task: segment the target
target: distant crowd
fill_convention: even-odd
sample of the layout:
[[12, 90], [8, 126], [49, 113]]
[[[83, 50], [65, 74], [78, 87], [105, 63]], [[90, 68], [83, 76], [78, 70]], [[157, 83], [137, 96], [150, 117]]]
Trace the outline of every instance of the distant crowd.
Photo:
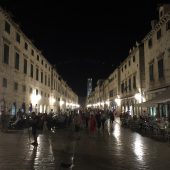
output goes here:
[[19, 110], [16, 115], [10, 118], [6, 117], [5, 115], [1, 115], [1, 121], [2, 131], [6, 131], [10, 129], [20, 129], [29, 128], [31, 127], [34, 140], [33, 145], [38, 145], [37, 141], [37, 137], [40, 132], [46, 132], [54, 130], [58, 128], [72, 128], [75, 132], [79, 132], [82, 129], [88, 129], [90, 133], [94, 133], [97, 131], [104, 130], [105, 128], [106, 120], [109, 120], [111, 124], [113, 123], [115, 116], [116, 112], [115, 110], [111, 111], [107, 110], [106, 111], [97, 109], [89, 109], [85, 110], [75, 110], [56, 113], [54, 113], [52, 109], [48, 114], [46, 113], [34, 113], [36, 112], [28, 113], [24, 113]]

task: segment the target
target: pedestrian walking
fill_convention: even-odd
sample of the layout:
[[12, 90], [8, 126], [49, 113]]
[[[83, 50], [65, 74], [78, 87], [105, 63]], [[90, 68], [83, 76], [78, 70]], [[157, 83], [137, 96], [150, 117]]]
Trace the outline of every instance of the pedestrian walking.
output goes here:
[[114, 113], [114, 112], [110, 112], [110, 124], [113, 124], [114, 118], [115, 120]]
[[75, 132], [79, 132], [81, 125], [82, 122], [80, 114], [76, 114], [74, 118], [74, 122]]
[[34, 141], [31, 143], [32, 145], [37, 146], [38, 144], [37, 139], [38, 135], [37, 128], [38, 120], [38, 116], [34, 113], [36, 112], [32, 112], [32, 116], [31, 114], [32, 118], [32, 122], [31, 123], [32, 129], [32, 133]]
[[97, 126], [97, 130], [100, 131], [101, 125], [101, 112], [98, 111], [95, 117], [96, 117]]
[[92, 114], [90, 115], [89, 124], [89, 129], [92, 134], [94, 134], [96, 131], [96, 120], [94, 115]]
[[105, 124], [106, 118], [106, 117], [105, 113], [102, 113], [101, 116], [101, 120], [102, 130], [104, 131]]

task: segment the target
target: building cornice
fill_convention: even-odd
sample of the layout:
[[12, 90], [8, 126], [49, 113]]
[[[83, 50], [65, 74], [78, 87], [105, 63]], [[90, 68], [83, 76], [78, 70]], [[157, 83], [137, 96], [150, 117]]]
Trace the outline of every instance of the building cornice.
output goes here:
[[160, 29], [163, 24], [167, 22], [170, 18], [170, 11], [164, 15], [158, 22], [152, 30], [144, 37], [142, 41], [143, 43], [147, 40], [150, 39], [155, 32]]

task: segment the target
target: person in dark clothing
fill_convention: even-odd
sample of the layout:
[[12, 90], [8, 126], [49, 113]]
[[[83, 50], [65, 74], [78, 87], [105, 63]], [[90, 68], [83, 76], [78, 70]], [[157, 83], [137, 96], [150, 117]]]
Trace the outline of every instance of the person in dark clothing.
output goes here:
[[101, 113], [99, 111], [96, 115], [97, 128], [99, 132], [101, 125]]
[[102, 129], [104, 132], [105, 120], [106, 122], [106, 117], [105, 113], [102, 113], [101, 116], [101, 121]]
[[32, 133], [34, 140], [33, 144], [32, 142], [31, 144], [35, 146], [37, 146], [38, 145], [37, 140], [38, 135], [37, 132], [38, 116], [34, 113], [36, 112], [32, 112], [32, 116], [31, 114], [32, 120], [32, 124], [31, 122], [32, 129]]
[[115, 118], [114, 117], [114, 112], [110, 112], [110, 122], [112, 125]]

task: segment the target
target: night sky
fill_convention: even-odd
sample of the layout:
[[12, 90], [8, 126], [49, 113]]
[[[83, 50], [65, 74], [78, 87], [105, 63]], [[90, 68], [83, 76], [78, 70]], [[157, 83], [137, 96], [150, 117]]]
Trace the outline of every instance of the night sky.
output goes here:
[[93, 89], [96, 85], [96, 81], [99, 79], [106, 79], [112, 72], [128, 55], [130, 47], [132, 48], [136, 41], [141, 41], [151, 28], [150, 21], [158, 17], [156, 10], [157, 8], [157, 4], [163, 2], [167, 2], [169, 1], [153, 0], [139, 0], [126, 2], [126, 0], [117, 2], [118, 1], [112, 1], [113, 4], [106, 4], [100, 3], [92, 4], [92, 1], [80, 4], [66, 3], [59, 3], [55, 4], [54, 1], [38, 1], [0, 0], [0, 6], [12, 13], [13, 20], [19, 24], [23, 32], [31, 39], [38, 49], [42, 50], [43, 54], [51, 64], [55, 64], [59, 73], [71, 88], [80, 96], [86, 96], [87, 80], [89, 77], [93, 79]]

